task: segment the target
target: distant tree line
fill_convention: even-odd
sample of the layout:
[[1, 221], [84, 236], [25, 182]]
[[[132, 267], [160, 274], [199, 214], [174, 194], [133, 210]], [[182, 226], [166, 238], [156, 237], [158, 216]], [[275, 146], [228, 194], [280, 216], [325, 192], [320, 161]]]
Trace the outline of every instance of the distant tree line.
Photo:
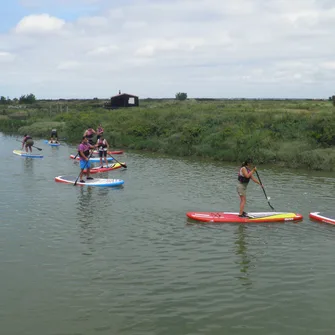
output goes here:
[[0, 96], [0, 104], [3, 105], [8, 105], [13, 103], [26, 104], [32, 104], [36, 102], [36, 98], [34, 94], [30, 93], [30, 94], [20, 96], [20, 98], [19, 99], [15, 98], [11, 99], [8, 97], [7, 98], [4, 96]]

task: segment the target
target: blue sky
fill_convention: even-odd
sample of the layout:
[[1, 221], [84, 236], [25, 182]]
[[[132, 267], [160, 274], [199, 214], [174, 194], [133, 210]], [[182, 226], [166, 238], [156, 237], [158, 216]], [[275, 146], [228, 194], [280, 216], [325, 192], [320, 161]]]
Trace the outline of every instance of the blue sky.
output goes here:
[[[111, 7], [114, 1], [99, 1], [98, 3], [81, 1], [73, 1], [69, 0], [66, 4], [66, 1], [48, 0], [0, 0], [0, 5], [2, 9], [2, 16], [0, 22], [0, 32], [5, 32], [14, 26], [25, 16], [33, 14], [51, 13], [52, 15], [63, 19], [67, 21], [72, 21], [81, 16], [91, 15], [95, 15], [107, 8]], [[127, 4], [127, 1], [123, 2]]]
[[334, 94], [335, 50], [333, 39], [335, 28], [335, 2], [327, 0], [226, 0], [135, 0], [119, 1], [97, 0], [0, 0], [3, 11], [0, 26], [0, 95], [15, 97], [33, 92], [37, 98], [107, 98], [121, 91], [138, 95], [142, 98], [151, 97], [174, 97], [176, 92], [186, 92], [189, 97], [233, 98], [237, 97], [256, 98], [326, 98]]

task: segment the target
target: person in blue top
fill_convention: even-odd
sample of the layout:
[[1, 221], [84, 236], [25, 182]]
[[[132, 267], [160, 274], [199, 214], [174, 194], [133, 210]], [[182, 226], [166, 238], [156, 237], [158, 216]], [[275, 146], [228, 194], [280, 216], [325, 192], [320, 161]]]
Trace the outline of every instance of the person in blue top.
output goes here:
[[248, 184], [251, 178], [255, 183], [256, 183], [263, 187], [259, 181], [253, 176], [253, 173], [257, 170], [255, 166], [252, 168], [253, 160], [249, 158], [241, 165], [238, 175], [238, 180], [237, 191], [240, 197], [240, 204], [239, 217], [248, 217], [248, 215], [244, 210], [244, 209], [246, 202], [246, 192]]

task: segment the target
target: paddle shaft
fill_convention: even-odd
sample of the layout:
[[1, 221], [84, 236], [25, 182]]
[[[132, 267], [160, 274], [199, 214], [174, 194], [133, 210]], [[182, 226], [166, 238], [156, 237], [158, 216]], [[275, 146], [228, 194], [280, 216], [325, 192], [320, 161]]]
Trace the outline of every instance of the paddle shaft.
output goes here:
[[260, 183], [262, 187], [262, 189], [269, 205], [272, 210], [274, 210], [273, 206], [271, 205], [268, 198], [263, 185], [259, 175], [256, 169], [255, 171], [257, 176]]
[[113, 156], [108, 153], [108, 155], [114, 159], [117, 163], [119, 163], [122, 167], [127, 168], [126, 164], [124, 164], [115, 159]]
[[[42, 149], [33, 145], [31, 146], [39, 150], [40, 151], [42, 151]], [[17, 139], [16, 140], [21, 143], [22, 143], [22, 141]]]
[[75, 181], [74, 186], [76, 186], [78, 180], [83, 171], [86, 167], [88, 163], [90, 158], [92, 155], [92, 153], [90, 153], [89, 157], [88, 155], [88, 160], [86, 161], [84, 166], [81, 170], [76, 180]]

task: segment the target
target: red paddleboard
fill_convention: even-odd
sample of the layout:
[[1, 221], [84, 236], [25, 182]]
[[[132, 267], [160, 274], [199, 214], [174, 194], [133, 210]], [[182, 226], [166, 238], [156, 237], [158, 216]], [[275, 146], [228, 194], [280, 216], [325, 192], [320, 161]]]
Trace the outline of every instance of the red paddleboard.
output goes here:
[[239, 217], [238, 213], [226, 212], [188, 212], [186, 214], [188, 218], [198, 221], [202, 222], [223, 223], [253, 223], [276, 222], [301, 221], [304, 217], [300, 214], [289, 212], [252, 212], [248, 213], [248, 217]]
[[[95, 157], [91, 156], [90, 161], [93, 162], [100, 162], [100, 158], [99, 157]], [[77, 157], [74, 155], [70, 155], [71, 160], [72, 159], [76, 159], [78, 162], [80, 159], [79, 154]], [[107, 160], [110, 161], [114, 160], [114, 158], [110, 156], [107, 156]]]
[[310, 219], [320, 222], [328, 223], [331, 224], [335, 225], [335, 216], [334, 214], [330, 214], [321, 212], [310, 212], [309, 215]]
[[[114, 163], [114, 164], [103, 167], [104, 168], [99, 167], [95, 167], [90, 169], [90, 173], [92, 174], [106, 172], [121, 168], [123, 166], [119, 163]], [[87, 170], [84, 170], [83, 173], [87, 174]], [[123, 163], [121, 163], [125, 165], [127, 164]]]
[[[116, 154], [123, 154], [123, 151], [121, 150], [117, 150], [113, 151], [107, 151], [107, 153], [111, 155]], [[100, 152], [96, 150], [93, 151], [94, 154], [98, 154]]]

